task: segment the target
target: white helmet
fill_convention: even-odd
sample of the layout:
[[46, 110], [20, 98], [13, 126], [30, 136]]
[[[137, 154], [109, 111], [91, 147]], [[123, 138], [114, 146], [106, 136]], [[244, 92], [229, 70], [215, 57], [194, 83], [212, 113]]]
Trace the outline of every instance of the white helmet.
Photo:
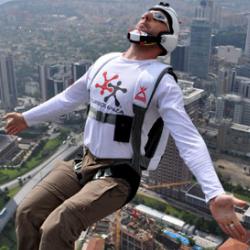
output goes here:
[[156, 36], [157, 37], [151, 35], [144, 32], [140, 32], [136, 30], [134, 30], [128, 33], [128, 39], [132, 42], [137, 43], [141, 43], [145, 45], [155, 43], [159, 45], [162, 48], [163, 52], [161, 55], [166, 55], [167, 53], [169, 54], [176, 48], [178, 40], [179, 30], [180, 29], [177, 15], [174, 9], [170, 7], [168, 3], [165, 3], [161, 2], [157, 5], [156, 5], [149, 9], [150, 10], [157, 10], [162, 12], [166, 17], [168, 21], [170, 31], [166, 32], [162, 32]]
[[170, 53], [175, 49], [177, 45], [179, 32], [180, 28], [179, 24], [178, 17], [174, 9], [170, 7], [171, 6], [167, 3], [160, 2], [158, 5], [153, 6], [150, 10], [158, 10], [163, 12], [166, 16], [168, 20], [170, 31], [168, 32], [163, 32], [158, 35], [159, 37], [160, 35], [160, 44], [159, 44], [163, 49], [165, 52], [164, 54]]

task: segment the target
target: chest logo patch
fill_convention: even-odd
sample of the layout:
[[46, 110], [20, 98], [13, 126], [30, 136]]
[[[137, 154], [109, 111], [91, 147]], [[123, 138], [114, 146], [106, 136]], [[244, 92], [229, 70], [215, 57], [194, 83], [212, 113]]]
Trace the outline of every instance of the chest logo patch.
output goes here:
[[108, 86], [113, 80], [118, 79], [119, 76], [118, 75], [114, 75], [111, 79], [107, 79], [107, 72], [105, 72], [107, 71], [103, 72], [104, 83], [102, 85], [98, 83], [94, 86], [97, 88], [100, 88], [101, 89], [100, 94], [103, 95], [105, 91], [107, 91], [111, 93], [113, 90], [113, 88]]
[[136, 100], [140, 101], [144, 103], [148, 102], [147, 101], [146, 91], [148, 89], [144, 87], [140, 87], [140, 89], [138, 93], [136, 94], [135, 99]]
[[122, 83], [121, 81], [116, 82], [116, 84], [113, 84], [112, 81], [117, 79], [120, 77], [117, 75], [115, 75], [109, 79], [107, 79], [107, 71], [103, 72], [104, 83], [102, 84], [98, 83], [94, 86], [97, 88], [100, 88], [100, 95], [104, 95], [105, 91], [106, 91], [111, 94], [108, 94], [110, 95], [104, 97], [104, 101], [105, 103], [112, 97], [114, 97], [115, 101], [115, 106], [118, 107], [120, 106], [120, 103], [116, 96], [118, 91], [122, 91], [120, 92], [125, 93], [127, 92], [127, 90], [126, 88], [122, 88], [120, 87]]

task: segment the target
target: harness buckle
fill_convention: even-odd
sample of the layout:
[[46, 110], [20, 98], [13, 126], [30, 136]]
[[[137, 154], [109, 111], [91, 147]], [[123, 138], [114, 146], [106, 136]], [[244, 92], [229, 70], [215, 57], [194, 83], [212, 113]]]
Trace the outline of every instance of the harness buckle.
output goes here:
[[113, 174], [111, 168], [109, 167], [110, 168], [100, 169], [99, 169], [95, 175], [94, 174], [93, 180], [101, 179], [105, 179], [104, 178], [113, 176]]
[[105, 120], [105, 117], [102, 112], [98, 111], [96, 113], [96, 120], [102, 122], [106, 121]]
[[73, 168], [79, 182], [82, 187], [83, 183], [83, 176], [81, 172], [82, 166], [82, 161], [78, 162], [74, 164], [74, 168]]

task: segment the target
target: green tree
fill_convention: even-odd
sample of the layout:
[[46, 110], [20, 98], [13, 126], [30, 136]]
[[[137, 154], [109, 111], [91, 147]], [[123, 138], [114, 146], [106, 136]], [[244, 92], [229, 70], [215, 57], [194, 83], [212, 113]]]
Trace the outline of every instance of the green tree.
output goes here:
[[0, 250], [10, 250], [8, 246], [0, 246]]
[[194, 239], [190, 237], [189, 238], [188, 236], [189, 244], [192, 248], [196, 243]]

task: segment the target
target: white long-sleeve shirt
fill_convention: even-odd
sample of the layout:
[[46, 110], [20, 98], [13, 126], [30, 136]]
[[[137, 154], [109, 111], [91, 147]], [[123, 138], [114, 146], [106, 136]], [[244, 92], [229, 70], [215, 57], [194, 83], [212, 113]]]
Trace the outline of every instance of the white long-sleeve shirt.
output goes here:
[[[89, 104], [96, 109], [106, 113], [121, 114], [132, 117], [134, 115], [132, 107], [135, 83], [142, 72], [149, 66], [156, 66], [161, 63], [156, 60], [132, 60], [124, 58], [121, 54], [101, 68], [97, 75], [95, 75], [96, 71], [94, 66], [84, 75], [71, 86], [61, 93], [42, 104], [23, 113], [25, 120], [29, 126], [46, 121], [52, 121], [59, 116], [74, 110], [78, 106], [82, 104]], [[200, 184], [205, 195], [207, 201], [225, 192], [219, 180], [215, 171], [205, 143], [185, 111], [184, 107], [183, 98], [181, 90], [171, 75], [166, 74], [161, 81], [155, 93], [152, 101], [146, 113], [142, 131], [142, 150], [146, 144], [148, 132], [152, 126], [157, 117], [161, 116], [164, 122], [164, 133], [171, 134], [174, 139], [181, 156]], [[103, 123], [92, 118], [88, 117], [85, 124], [83, 143], [97, 158], [113, 158], [132, 159], [133, 151], [131, 143], [118, 142], [114, 140], [114, 124]], [[140, 101], [147, 97], [147, 93], [145, 88], [138, 94]], [[97, 60], [99, 63], [106, 60], [106, 55]]]

